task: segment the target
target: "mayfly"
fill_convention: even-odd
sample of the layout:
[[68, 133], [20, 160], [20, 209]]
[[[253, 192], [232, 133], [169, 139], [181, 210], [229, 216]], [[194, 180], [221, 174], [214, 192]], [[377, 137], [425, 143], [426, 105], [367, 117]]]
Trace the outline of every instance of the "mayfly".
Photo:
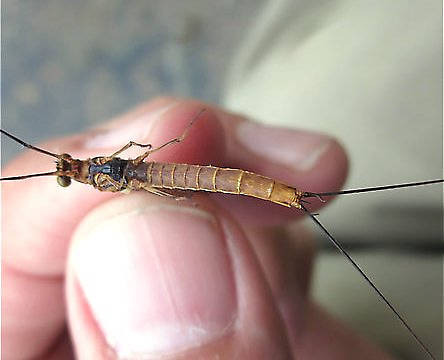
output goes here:
[[[56, 158], [56, 171], [0, 178], [0, 181], [19, 180], [35, 177], [48, 176], [56, 176], [58, 184], [63, 187], [69, 186], [73, 180], [90, 185], [101, 191], [112, 192], [126, 192], [138, 190], [145, 190], [156, 195], [174, 197], [177, 191], [201, 191], [242, 195], [257, 198], [288, 207], [292, 207], [304, 211], [354, 267], [408, 331], [419, 345], [431, 359], [436, 359], [427, 346], [418, 336], [400, 313], [344, 248], [321, 223], [314, 214], [307, 209], [308, 197], [324, 202], [324, 197], [394, 189], [439, 183], [444, 183], [443, 179], [339, 191], [318, 193], [300, 190], [265, 176], [240, 169], [225, 168], [209, 166], [144, 161], [152, 154], [173, 144], [183, 142], [193, 124], [205, 110], [204, 108], [193, 118], [181, 135], [157, 147], [153, 148], [151, 144], [142, 144], [131, 141], [111, 155], [89, 158], [85, 160], [77, 159], [66, 153], [56, 154], [29, 144], [0, 128], [1, 133], [27, 148], [47, 155]], [[134, 159], [123, 159], [117, 156], [134, 145], [147, 150]]]

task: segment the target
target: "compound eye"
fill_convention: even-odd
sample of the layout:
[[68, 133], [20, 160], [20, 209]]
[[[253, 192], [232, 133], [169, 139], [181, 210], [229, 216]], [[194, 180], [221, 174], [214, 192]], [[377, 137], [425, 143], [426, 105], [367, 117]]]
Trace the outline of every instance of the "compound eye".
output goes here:
[[69, 186], [71, 183], [71, 178], [67, 176], [57, 176], [57, 181], [60, 186], [65, 187]]

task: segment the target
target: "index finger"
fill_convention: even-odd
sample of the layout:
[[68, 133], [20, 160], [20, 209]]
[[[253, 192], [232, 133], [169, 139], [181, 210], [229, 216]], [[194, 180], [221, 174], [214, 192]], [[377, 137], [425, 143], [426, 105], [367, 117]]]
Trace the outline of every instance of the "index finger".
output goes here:
[[[243, 169], [267, 176], [304, 192], [326, 192], [338, 191], [344, 184], [348, 170], [348, 160], [344, 149], [337, 140], [325, 134], [299, 129], [267, 126], [240, 115], [227, 112], [220, 109], [214, 108], [225, 130], [226, 147], [225, 166]], [[268, 226], [282, 223], [304, 214], [303, 210], [291, 209], [268, 202], [259, 203], [256, 199], [226, 196], [220, 204], [229, 209], [242, 224]], [[307, 206], [311, 211], [315, 211], [325, 205], [315, 199]]]

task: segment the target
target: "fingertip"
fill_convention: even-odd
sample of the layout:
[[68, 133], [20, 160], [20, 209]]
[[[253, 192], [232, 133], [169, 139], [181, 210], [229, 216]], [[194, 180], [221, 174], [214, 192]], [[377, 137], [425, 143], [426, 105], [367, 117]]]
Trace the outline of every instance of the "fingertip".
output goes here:
[[324, 153], [306, 174], [303, 181], [308, 184], [304, 186], [304, 191], [315, 192], [322, 192], [338, 190], [342, 187], [345, 182], [348, 172], [349, 164], [347, 154], [344, 148], [340, 142], [333, 138], [329, 138], [327, 145], [327, 148]]
[[228, 151], [228, 156], [247, 167], [256, 169], [263, 174], [271, 176], [286, 183], [302, 190], [315, 191], [320, 188], [341, 186], [347, 174], [348, 162], [346, 153], [340, 142], [328, 135], [311, 131], [297, 129], [273, 127], [260, 124], [248, 119], [233, 115], [237, 119], [229, 121], [229, 135], [234, 141]]
[[[348, 159], [344, 148], [337, 140], [327, 135], [310, 131], [274, 127], [262, 125], [244, 117], [219, 110], [226, 131], [227, 149], [227, 161], [231, 166], [247, 170], [270, 177], [302, 191], [314, 192], [338, 191], [344, 183], [348, 172]], [[229, 198], [223, 201], [225, 207], [233, 209], [237, 216], [247, 223], [254, 225], [274, 225], [285, 222], [304, 213], [300, 211], [286, 209], [276, 205], [272, 205], [256, 200], [244, 199], [240, 201]], [[314, 212], [326, 204], [311, 198], [309, 208]]]

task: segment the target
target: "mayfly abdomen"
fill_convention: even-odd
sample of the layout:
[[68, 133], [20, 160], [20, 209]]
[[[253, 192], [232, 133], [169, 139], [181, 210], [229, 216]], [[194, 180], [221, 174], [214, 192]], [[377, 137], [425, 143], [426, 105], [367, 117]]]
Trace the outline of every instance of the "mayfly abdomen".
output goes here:
[[[213, 166], [207, 166], [167, 163], [151, 162], [146, 165], [146, 185], [156, 188], [163, 189], [171, 189], [213, 192], [244, 195], [266, 200], [286, 206], [300, 208], [299, 202], [303, 193], [293, 188], [278, 182], [270, 178], [243, 170], [239, 169], [222, 168]], [[143, 171], [136, 171], [139, 173]]]

